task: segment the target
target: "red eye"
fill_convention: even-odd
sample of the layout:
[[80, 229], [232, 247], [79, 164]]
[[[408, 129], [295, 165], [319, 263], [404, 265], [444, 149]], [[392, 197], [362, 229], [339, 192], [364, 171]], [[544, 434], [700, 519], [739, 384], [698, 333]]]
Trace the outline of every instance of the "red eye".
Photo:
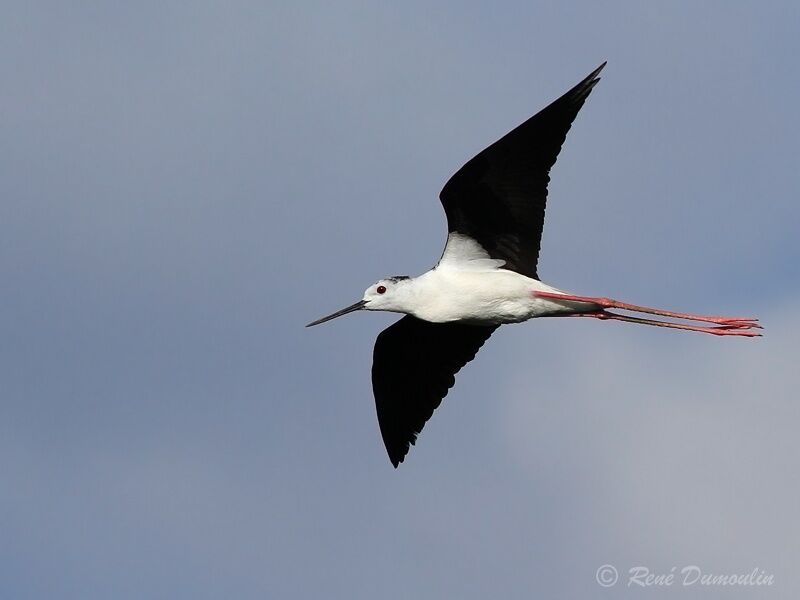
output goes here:
[[382, 285], [379, 285], [376, 290], [378, 294], [384, 294], [386, 291], [386, 287]]

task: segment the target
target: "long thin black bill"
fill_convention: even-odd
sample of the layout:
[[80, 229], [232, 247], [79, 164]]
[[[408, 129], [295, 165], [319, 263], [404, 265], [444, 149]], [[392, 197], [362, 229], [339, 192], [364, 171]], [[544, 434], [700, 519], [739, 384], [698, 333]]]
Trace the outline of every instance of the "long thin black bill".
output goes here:
[[338, 317], [346, 314], [352, 312], [362, 309], [367, 302], [364, 300], [360, 300], [354, 304], [336, 312], [332, 314], [312, 322], [306, 325], [306, 327], [309, 327], [323, 323]]

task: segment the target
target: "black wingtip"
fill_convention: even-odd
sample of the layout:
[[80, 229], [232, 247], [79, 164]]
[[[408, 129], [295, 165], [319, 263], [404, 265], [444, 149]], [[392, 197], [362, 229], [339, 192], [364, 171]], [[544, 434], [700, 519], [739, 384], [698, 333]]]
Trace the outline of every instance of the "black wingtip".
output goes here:
[[588, 96], [594, 87], [600, 80], [599, 74], [608, 63], [605, 61], [601, 64], [561, 98], [555, 102], [558, 102], [566, 98], [570, 103], [577, 104], [579, 108]]
[[404, 449], [399, 452], [395, 450], [391, 452], [387, 446], [387, 452], [389, 456], [390, 461], [396, 470], [404, 460], [410, 448], [407, 443]]
[[607, 61], [604, 61], [581, 82], [578, 87], [587, 86], [590, 91], [600, 80], [599, 74], [603, 70], [607, 63]]
[[590, 80], [597, 79], [599, 74], [604, 68], [607, 64], [607, 61], [603, 61], [595, 70], [586, 77], [586, 80]]

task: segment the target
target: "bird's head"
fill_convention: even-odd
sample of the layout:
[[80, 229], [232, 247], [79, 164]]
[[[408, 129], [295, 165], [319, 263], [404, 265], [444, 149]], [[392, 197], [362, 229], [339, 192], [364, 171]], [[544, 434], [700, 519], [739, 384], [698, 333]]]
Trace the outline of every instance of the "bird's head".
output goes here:
[[366, 289], [362, 299], [354, 304], [306, 325], [308, 327], [323, 323], [345, 314], [359, 310], [370, 310], [383, 311], [404, 312], [404, 301], [407, 289], [406, 285], [411, 279], [406, 276], [392, 276], [378, 281]]

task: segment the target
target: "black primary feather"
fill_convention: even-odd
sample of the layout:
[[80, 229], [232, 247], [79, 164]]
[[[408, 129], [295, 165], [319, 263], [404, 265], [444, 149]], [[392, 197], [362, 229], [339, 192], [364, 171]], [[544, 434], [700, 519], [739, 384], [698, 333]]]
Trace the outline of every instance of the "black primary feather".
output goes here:
[[396, 468], [402, 461], [424, 426], [455, 381], [455, 374], [467, 363], [473, 359], [479, 349], [497, 327], [458, 323], [432, 323], [409, 316], [405, 316], [379, 334], [375, 344], [372, 371], [372, 381], [380, 429], [390, 460]]

